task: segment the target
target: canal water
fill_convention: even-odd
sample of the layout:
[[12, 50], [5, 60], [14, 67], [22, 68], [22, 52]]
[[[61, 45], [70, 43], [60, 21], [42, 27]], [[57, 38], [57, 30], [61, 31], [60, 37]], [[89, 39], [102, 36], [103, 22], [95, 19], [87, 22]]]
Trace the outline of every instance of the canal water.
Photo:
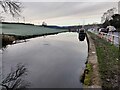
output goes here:
[[80, 76], [85, 67], [85, 63], [87, 59], [88, 52], [88, 48], [86, 38], [83, 42], [79, 41], [78, 37], [78, 33], [68, 32], [64, 33], [61, 33], [56, 35], [52, 35], [40, 37], [30, 39], [29, 38], [27, 42], [10, 45], [3, 50], [2, 53], [2, 64], [3, 78], [5, 78], [7, 74], [11, 71], [11, 68], [14, 68], [18, 63], [22, 63], [25, 64], [25, 65], [28, 70], [27, 74], [24, 78], [25, 81], [30, 83], [30, 88], [82, 88], [82, 84], [80, 81]]

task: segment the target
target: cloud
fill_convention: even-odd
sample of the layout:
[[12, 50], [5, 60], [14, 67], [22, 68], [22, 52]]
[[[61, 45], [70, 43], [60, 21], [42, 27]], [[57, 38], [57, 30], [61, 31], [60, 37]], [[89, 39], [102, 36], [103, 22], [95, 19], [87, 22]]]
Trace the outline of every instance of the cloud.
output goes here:
[[111, 8], [117, 4], [112, 2], [107, 3], [109, 2], [100, 2], [102, 3], [98, 2], [100, 3], [96, 2], [90, 2], [92, 3], [87, 2], [83, 2], [85, 3], [81, 2], [77, 3], [78, 2], [60, 2], [62, 3], [54, 2], [55, 3], [49, 2], [27, 2], [23, 4], [25, 6], [24, 11], [25, 12], [23, 12], [26, 17], [29, 16], [29, 18], [33, 19], [37, 18], [36, 19], [40, 18], [38, 19], [46, 19], [55, 18], [69, 16], [73, 16], [75, 15], [84, 16], [98, 14], [100, 14], [101, 10], [103, 12], [108, 9]]
[[25, 18], [27, 22], [36, 22], [34, 23], [39, 22], [46, 21], [50, 23], [51, 24], [55, 23], [56, 24], [60, 24], [60, 21], [62, 25], [63, 23], [63, 22], [67, 24], [71, 23], [75, 23], [75, 20], [78, 24], [80, 21], [81, 20], [86, 19], [86, 21], [97, 20], [98, 22], [98, 17], [100, 20], [100, 18], [104, 12], [113, 7], [117, 7], [117, 2], [23, 2], [23, 6], [24, 6], [22, 14]]
[[118, 2], [120, 0], [21, 0], [19, 1], [26, 2]]

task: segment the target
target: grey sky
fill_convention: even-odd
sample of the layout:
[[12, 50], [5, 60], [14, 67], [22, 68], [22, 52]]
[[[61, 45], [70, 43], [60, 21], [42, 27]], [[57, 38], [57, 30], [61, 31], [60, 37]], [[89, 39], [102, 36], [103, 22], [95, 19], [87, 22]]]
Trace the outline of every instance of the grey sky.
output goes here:
[[[89, 0], [86, 0], [90, 2], [22, 2], [23, 4], [23, 9], [22, 14], [25, 18], [26, 22], [32, 22], [30, 23], [40, 24], [44, 21], [48, 23], [48, 24], [57, 25], [70, 25], [81, 24], [85, 23], [86, 24], [96, 22], [100, 22], [100, 19], [103, 13], [109, 9], [113, 7], [118, 7], [118, 3], [116, 2], [92, 2]], [[7, 20], [11, 20], [13, 19], [7, 18], [5, 19]], [[22, 19], [23, 18], [19, 19], [22, 20]], [[43, 0], [39, 0], [41, 1]]]

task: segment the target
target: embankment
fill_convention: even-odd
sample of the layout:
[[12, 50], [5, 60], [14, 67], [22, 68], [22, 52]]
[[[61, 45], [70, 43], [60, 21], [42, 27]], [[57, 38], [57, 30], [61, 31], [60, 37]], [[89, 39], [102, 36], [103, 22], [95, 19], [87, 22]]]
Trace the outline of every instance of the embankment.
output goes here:
[[100, 88], [101, 86], [102, 90], [119, 90], [119, 78], [120, 74], [119, 61], [119, 47], [117, 47], [113, 44], [110, 44], [112, 43], [106, 41], [105, 39], [101, 38], [98, 36], [92, 33], [88, 32], [87, 35], [88, 42], [89, 48], [88, 60], [86, 66], [86, 68], [84, 74], [84, 82], [83, 82], [85, 86], [89, 88], [91, 87], [98, 88], [96, 87]]
[[89, 33], [89, 34], [94, 42], [95, 46], [96, 46], [96, 50], [98, 59], [99, 67], [99, 71], [102, 83], [102, 89], [105, 90], [119, 90], [119, 77], [120, 73], [118, 72], [120, 72], [119, 65], [119, 48], [109, 42], [108, 42], [102, 38], [101, 38], [98, 36], [92, 33]]
[[2, 40], [2, 46], [0, 47], [6, 47], [6, 45], [11, 44], [13, 44], [13, 42], [16, 43], [20, 41], [18, 40], [22, 40], [26, 41], [26, 39], [35, 38], [36, 37], [43, 36], [52, 35], [64, 32], [65, 32], [67, 31], [62, 31], [60, 32], [46, 33], [42, 34], [32, 35], [21, 36], [19, 35], [5, 34], [1, 34], [0, 36], [0, 40]]
[[83, 83], [85, 88], [101, 88], [101, 82], [99, 74], [98, 62], [97, 57], [95, 45], [93, 41], [87, 32], [86, 34], [88, 45], [88, 56], [86, 64], [86, 69], [85, 67], [84, 73], [82, 77], [82, 81]]

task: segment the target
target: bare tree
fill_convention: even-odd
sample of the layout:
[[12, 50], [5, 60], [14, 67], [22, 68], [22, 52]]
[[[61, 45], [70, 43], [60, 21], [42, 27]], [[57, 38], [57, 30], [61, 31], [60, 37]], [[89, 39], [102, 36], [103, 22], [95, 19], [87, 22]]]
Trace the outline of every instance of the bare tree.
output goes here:
[[0, 15], [0, 22], [4, 21], [4, 17]]
[[13, 15], [11, 16], [20, 15], [21, 9], [21, 3], [17, 1], [9, 0], [2, 0], [1, 2], [0, 0], [0, 4], [4, 11], [7, 12], [9, 12]]
[[47, 23], [46, 22], [42, 22], [42, 26], [47, 26]]
[[27, 68], [24, 66], [26, 65], [24, 65], [20, 63], [19, 65], [18, 63], [15, 70], [11, 70], [11, 72], [6, 76], [8, 77], [5, 77], [2, 81], [0, 85], [3, 87], [3, 90], [5, 89], [6, 90], [14, 90], [22, 88], [22, 89], [27, 87], [29, 84], [25, 82], [22, 78], [22, 76], [27, 75]]
[[112, 8], [108, 10], [103, 14], [103, 16], [101, 18], [101, 22], [104, 23], [105, 21], [109, 21], [113, 18], [112, 17], [115, 13], [117, 11], [116, 8]]
[[0, 22], [4, 21], [4, 17], [2, 15], [3, 11], [1, 11], [0, 14]]

